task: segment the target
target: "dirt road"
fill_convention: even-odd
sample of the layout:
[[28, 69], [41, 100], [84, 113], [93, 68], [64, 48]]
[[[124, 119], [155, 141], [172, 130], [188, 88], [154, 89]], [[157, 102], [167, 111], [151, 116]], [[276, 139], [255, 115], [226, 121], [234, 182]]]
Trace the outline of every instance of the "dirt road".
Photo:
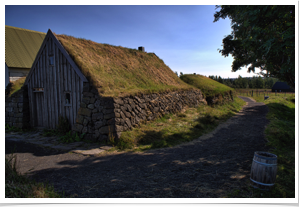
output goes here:
[[248, 103], [239, 113], [224, 123], [218, 126], [216, 130], [189, 143], [171, 148], [152, 150], [140, 153], [117, 153], [94, 156], [89, 156], [73, 153], [55, 151], [51, 149], [42, 148], [35, 145], [18, 141], [6, 140], [6, 155], [14, 150], [18, 160], [18, 168], [21, 173], [25, 173], [38, 181], [53, 184], [55, 189], [60, 192], [64, 191], [66, 196], [77, 197], [114, 198], [136, 197], [145, 198], [149, 197], [160, 198], [191, 198], [224, 197], [232, 189], [242, 188], [249, 180], [252, 159], [255, 151], [268, 151], [265, 146], [264, 131], [268, 122], [265, 117], [268, 110], [266, 104], [253, 102], [250, 98], [240, 97]]

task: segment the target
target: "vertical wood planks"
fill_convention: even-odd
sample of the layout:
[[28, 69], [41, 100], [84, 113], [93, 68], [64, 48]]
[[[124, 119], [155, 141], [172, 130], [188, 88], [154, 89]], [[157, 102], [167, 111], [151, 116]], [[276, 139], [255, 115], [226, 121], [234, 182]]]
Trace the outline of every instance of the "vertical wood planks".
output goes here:
[[32, 92], [33, 94], [32, 89], [32, 83], [31, 79], [28, 83], [28, 94], [30, 109], [30, 123], [31, 127], [34, 127], [34, 116], [33, 107], [33, 103], [32, 99], [33, 101]]
[[64, 90], [64, 72], [63, 57], [61, 52], [59, 50], [59, 58], [60, 64], [59, 62], [60, 68], [60, 96], [61, 110], [61, 114], [64, 118], [66, 116], [65, 112], [64, 101], [64, 96], [63, 98]]
[[[68, 80], [69, 82], [68, 75], [68, 65], [66, 59], [65, 60], [65, 64], [64, 68], [65, 72], [64, 71], [65, 81], [65, 89], [63, 96], [65, 101], [66, 92], [65, 94], [65, 92], [69, 91], [68, 90]], [[66, 119], [67, 117], [69, 121], [70, 120], [69, 109], [69, 107], [67, 106], [63, 107], [65, 108], [66, 114]]]
[[52, 67], [53, 75], [53, 88], [54, 104], [53, 103], [54, 111], [54, 117], [53, 121], [54, 125], [54, 129], [58, 124], [58, 107], [57, 90], [57, 64], [55, 54], [56, 54], [55, 50], [56, 52], [55, 46], [53, 41], [51, 40], [52, 53], [54, 56], [54, 66], [50, 66]]
[[44, 121], [43, 124], [44, 122], [44, 127], [48, 127], [49, 123], [48, 122], [48, 111], [47, 104], [48, 106], [47, 101], [47, 94], [45, 90], [46, 88], [46, 72], [45, 65], [46, 67], [45, 56], [45, 51], [43, 51], [41, 57], [41, 59], [40, 59], [42, 63], [41, 66], [42, 75], [41, 79], [42, 83], [42, 87], [44, 88], [44, 93], [43, 100], [42, 104], [43, 104]]
[[[47, 63], [50, 73], [50, 85], [51, 101], [50, 99], [51, 105], [50, 104], [51, 109], [51, 128], [54, 129], [55, 127], [55, 99], [54, 94], [55, 96], [54, 91], [54, 69], [53, 67], [49, 65], [49, 56], [47, 57], [48, 59], [48, 63]], [[49, 50], [50, 48], [49, 53], [51, 56], [52, 52], [52, 46], [51, 41], [52, 43], [52, 39], [49, 39], [48, 45], [49, 43]]]
[[[32, 93], [32, 103], [34, 115], [33, 116], [34, 123], [33, 121], [33, 126], [36, 126], [37, 121], [36, 110], [36, 102], [35, 97], [33, 91]], [[31, 78], [32, 82], [32, 89], [31, 89], [32, 91], [35, 86], [36, 88], [35, 84], [36, 86], [35, 79], [35, 75], [32, 75], [32, 80]]]
[[76, 113], [76, 107], [77, 109], [76, 104], [76, 75], [74, 70], [72, 69], [74, 68], [71, 68], [72, 74], [71, 78], [72, 80], [71, 85], [72, 83], [72, 91], [71, 89], [72, 97], [71, 95], [72, 99], [72, 106], [71, 110], [73, 115], [73, 117], [72, 121], [71, 126], [75, 123]]
[[46, 76], [47, 82], [47, 91], [46, 96], [48, 108], [48, 128], [52, 129], [52, 107], [51, 99], [52, 101], [51, 86], [51, 67], [50, 69], [48, 62], [49, 64], [49, 58], [48, 60], [49, 52], [49, 40], [46, 45], [46, 52], [45, 56], [46, 62], [46, 67], [45, 65], [46, 72], [47, 78]]
[[36, 103], [37, 119], [37, 126], [43, 126], [43, 120], [42, 105], [40, 104], [41, 102], [43, 93], [36, 93], [34, 94], [36, 98]]
[[76, 90], [76, 109], [75, 107], [76, 112], [74, 124], [76, 123], [77, 112], [78, 112], [80, 105], [81, 97], [80, 82], [80, 78], [78, 76], [74, 76], [76, 77], [76, 84], [75, 82]]
[[[72, 87], [71, 83], [72, 81], [71, 76], [72, 78], [72, 72], [73, 72], [71, 67], [69, 63], [68, 64], [68, 68], [67, 66], [68, 72], [68, 90], [69, 88], [68, 92], [70, 93], [70, 103], [73, 104], [72, 101]], [[72, 107], [68, 106], [70, 107], [66, 107], [68, 108], [69, 116], [69, 121], [71, 126], [72, 126], [73, 118]]]
[[[43, 103], [42, 105], [43, 99], [42, 101], [43, 97], [42, 94], [38, 93], [40, 94], [36, 94], [38, 95], [37, 104], [39, 108], [39, 113], [38, 111], [39, 117], [38, 125], [40, 126], [43, 126], [43, 110], [42, 112], [43, 108]], [[41, 62], [40, 60], [36, 66], [37, 77], [38, 83], [38, 88], [42, 87], [41, 86], [41, 70], [40, 66]]]
[[251, 171], [250, 180], [252, 181], [252, 185], [255, 187], [262, 189], [268, 189], [272, 187], [274, 185], [276, 177], [277, 169], [277, 156], [273, 154], [265, 152], [255, 152], [252, 164]]
[[[28, 93], [30, 105], [31, 126], [41, 126], [52, 129], [58, 125], [58, 118], [60, 115], [67, 118], [69, 120], [71, 127], [76, 121], [77, 113], [80, 107], [83, 89], [83, 82], [66, 58], [63, 53], [56, 44], [57, 43], [50, 38], [47, 39], [43, 49], [40, 53], [31, 75], [28, 81]], [[70, 106], [65, 106], [66, 93], [70, 93]], [[54, 59], [54, 66], [49, 66], [49, 55], [53, 55]], [[33, 92], [33, 88], [44, 88], [44, 92]]]
[[59, 51], [57, 47], [56, 46], [55, 44], [55, 63], [57, 64], [55, 64], [57, 76], [57, 101], [58, 107], [57, 112], [58, 110], [58, 116], [61, 116], [61, 98], [59, 94], [60, 94], [60, 72], [59, 57]]

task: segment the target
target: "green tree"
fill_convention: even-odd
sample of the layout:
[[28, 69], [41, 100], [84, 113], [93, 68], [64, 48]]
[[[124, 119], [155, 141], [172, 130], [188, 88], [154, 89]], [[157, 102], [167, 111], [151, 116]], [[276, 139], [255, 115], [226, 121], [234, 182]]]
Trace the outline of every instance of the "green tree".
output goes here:
[[265, 88], [270, 89], [272, 88], [275, 82], [277, 82], [277, 79], [273, 78], [266, 78], [265, 81]]
[[248, 81], [248, 86], [249, 88], [253, 88], [253, 82], [251, 77]]
[[215, 80], [215, 79], [214, 75], [210, 75], [212, 76], [209, 76], [209, 78]]
[[260, 75], [257, 79], [256, 85], [257, 83], [257, 88], [262, 89], [264, 88], [264, 81]]
[[220, 83], [223, 83], [223, 80], [219, 74], [218, 79], [219, 84]]
[[249, 5], [235, 6], [216, 6], [216, 8], [222, 8], [214, 14], [214, 22], [217, 22], [220, 18], [224, 19], [228, 17], [231, 21], [232, 32], [223, 39], [223, 49], [218, 51], [224, 56], [232, 55], [234, 59], [232, 66], [232, 71], [236, 71], [249, 64], [248, 72], [255, 72], [255, 68], [260, 68], [261, 70], [260, 74], [266, 77], [275, 77], [283, 81], [285, 81], [293, 88], [295, 88], [295, 5], [273, 5], [275, 6], [267, 5]]

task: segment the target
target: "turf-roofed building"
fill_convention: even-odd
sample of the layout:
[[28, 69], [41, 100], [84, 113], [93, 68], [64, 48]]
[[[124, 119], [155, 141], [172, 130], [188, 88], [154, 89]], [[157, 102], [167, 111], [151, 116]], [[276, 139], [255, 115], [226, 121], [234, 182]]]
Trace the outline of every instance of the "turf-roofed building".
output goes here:
[[128, 130], [141, 123], [158, 118], [167, 113], [174, 113], [186, 106], [196, 106], [206, 102], [200, 90], [187, 84], [178, 78], [176, 74], [160, 59], [153, 53], [147, 53], [141, 50], [130, 49], [122, 47], [96, 43], [92, 41], [65, 35], [56, 35], [49, 30], [42, 44], [24, 84], [23, 90], [28, 91], [30, 122], [30, 127], [43, 127], [49, 129], [55, 129], [59, 123], [59, 116], [67, 119], [72, 130], [80, 134], [84, 134], [84, 138], [92, 141], [105, 140], [110, 136], [119, 137], [121, 132]]

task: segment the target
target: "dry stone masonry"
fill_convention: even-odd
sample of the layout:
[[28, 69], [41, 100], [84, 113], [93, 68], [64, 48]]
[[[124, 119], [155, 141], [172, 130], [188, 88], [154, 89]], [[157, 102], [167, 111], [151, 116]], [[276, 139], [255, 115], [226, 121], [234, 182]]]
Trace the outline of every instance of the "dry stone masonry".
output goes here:
[[84, 133], [84, 139], [92, 141], [108, 140], [110, 135], [116, 138], [120, 137], [121, 132], [129, 130], [143, 122], [153, 120], [159, 118], [168, 113], [174, 113], [182, 110], [186, 106], [197, 106], [200, 104], [207, 104], [200, 90], [194, 89], [186, 91], [181, 91], [158, 93], [145, 95], [145, 94], [133, 96], [112, 98], [113, 97], [102, 97], [98, 94], [97, 90], [91, 87], [90, 87], [88, 83], [84, 85], [83, 97], [76, 120], [76, 124], [73, 126], [72, 130], [78, 133]]
[[[199, 89], [195, 89], [167, 92], [148, 94], [142, 94], [133, 96], [121, 97], [103, 97], [99, 95], [97, 89], [93, 88], [89, 83], [84, 83], [83, 95], [77, 115], [76, 122], [72, 127], [72, 131], [80, 134], [84, 134], [84, 139], [95, 142], [98, 141], [108, 140], [111, 135], [116, 139], [120, 137], [121, 132], [129, 130], [144, 122], [154, 120], [161, 117], [166, 114], [179, 112], [185, 107], [195, 107], [201, 104], [207, 104], [207, 101], [214, 104], [221, 99], [233, 100], [233, 95], [231, 92], [221, 97], [217, 96], [210, 100], [206, 100]], [[29, 105], [27, 87], [23, 86], [20, 90], [9, 97], [6, 97], [5, 116], [5, 120], [6, 124], [20, 128], [25, 128], [30, 127], [30, 120]]]
[[233, 101], [233, 97], [234, 95], [232, 91], [231, 90], [222, 94], [218, 94], [213, 96], [210, 96], [206, 97], [207, 104], [210, 105], [220, 105], [227, 102]]
[[[5, 99], [5, 123], [12, 127], [12, 126], [23, 129], [27, 128], [31, 125], [29, 123], [30, 119], [29, 110], [29, 105], [27, 87], [25, 86], [18, 91], [11, 95], [10, 97], [6, 96]], [[8, 90], [10, 90], [9, 87]]]

